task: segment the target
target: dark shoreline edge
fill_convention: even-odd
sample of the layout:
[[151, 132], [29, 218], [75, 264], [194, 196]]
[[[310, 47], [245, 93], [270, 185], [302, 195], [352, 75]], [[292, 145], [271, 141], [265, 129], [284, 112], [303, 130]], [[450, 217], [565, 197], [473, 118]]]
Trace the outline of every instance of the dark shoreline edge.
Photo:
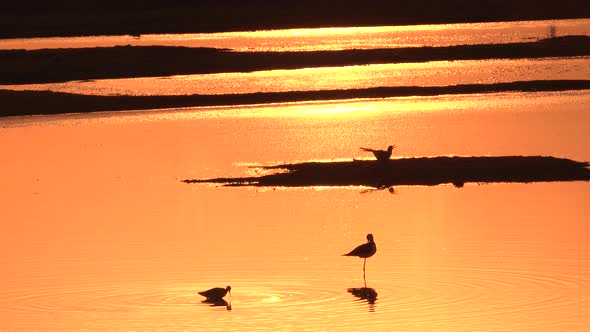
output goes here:
[[21, 84], [63, 82], [75, 80], [170, 76], [175, 75], [244, 72], [279, 69], [288, 69], [393, 63], [422, 62], [433, 61], [509, 59], [586, 56], [590, 55], [590, 36], [563, 36], [521, 43], [463, 45], [440, 47], [416, 47], [383, 49], [297, 52], [234, 52], [223, 49], [156, 46], [124, 46], [72, 49], [8, 50], [0, 50], [0, 84]]
[[153, 0], [131, 1], [107, 0], [54, 0], [50, 1], [5, 1], [0, 4], [0, 38], [42, 36], [116, 35], [124, 34], [241, 31], [266, 29], [350, 26], [403, 25], [420, 24], [558, 19], [590, 17], [590, 6], [586, 0], [562, 0], [557, 3], [537, 0], [496, 0], [492, 1], [450, 0], [441, 1], [433, 0], [410, 1], [372, 0], [359, 1], [339, 0], [300, 0], [296, 1], [280, 0], [269, 1], [259, 0], [201, 0], [197, 1], [181, 0]]
[[296, 91], [284, 92], [214, 95], [160, 96], [98, 96], [53, 92], [49, 91], [26, 91], [0, 90], [0, 116], [11, 116], [80, 113], [111, 111], [142, 110], [189, 107], [243, 105], [312, 101], [341, 100], [353, 99], [419, 96], [430, 96], [450, 94], [494, 93], [519, 91], [524, 92], [582, 90], [590, 90], [590, 80], [542, 80], [538, 81], [524, 81], [490, 84], [469, 84], [446, 86], [425, 87], [413, 86], [389, 87], [381, 87], [362, 89], [325, 90], [315, 91]]
[[439, 156], [441, 157], [422, 157], [395, 159], [384, 162], [372, 160], [359, 160], [336, 162], [309, 162], [258, 167], [267, 170], [282, 170], [287, 171], [254, 177], [213, 178], [209, 179], [182, 179], [182, 183], [210, 183], [233, 187], [251, 186], [256, 187], [303, 187], [326, 186], [363, 186], [383, 189], [394, 186], [422, 185], [427, 186], [450, 184], [461, 187], [466, 183], [518, 183], [572, 181], [590, 181], [590, 163], [547, 156], [506, 156], [490, 157], [486, 156], [462, 157], [457, 156], [453, 157]]

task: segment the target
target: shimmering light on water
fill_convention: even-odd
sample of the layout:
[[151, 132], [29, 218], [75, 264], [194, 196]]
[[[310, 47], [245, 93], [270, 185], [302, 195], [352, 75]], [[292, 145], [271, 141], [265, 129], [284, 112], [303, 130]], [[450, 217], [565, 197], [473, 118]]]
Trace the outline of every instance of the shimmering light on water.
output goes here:
[[[358, 145], [379, 147], [396, 142], [396, 156], [543, 154], [590, 161], [587, 143], [590, 134], [589, 95], [583, 92], [520, 93], [301, 104], [214, 108], [155, 112], [13, 118], [0, 120], [1, 182], [0, 200], [5, 202], [0, 234], [0, 262], [5, 269], [0, 277], [0, 328], [7, 330], [84, 330], [201, 331], [205, 323], [207, 331], [248, 330], [274, 331], [283, 329], [344, 331], [439, 330], [466, 331], [585, 331], [590, 310], [590, 253], [587, 197], [590, 193], [589, 183], [510, 184], [396, 188], [397, 195], [380, 190], [361, 195], [362, 188], [289, 190], [256, 190], [182, 184], [178, 178], [243, 174], [246, 164], [363, 157]], [[347, 289], [362, 286], [362, 260], [339, 256], [361, 242], [368, 231], [374, 233], [379, 252], [367, 262], [368, 285], [379, 293], [374, 304], [351, 295]], [[202, 303], [196, 291], [232, 284], [231, 309]], [[322, 108], [346, 112], [321, 112]]]
[[[589, 182], [479, 185], [395, 188], [395, 193], [364, 188], [229, 188], [181, 183], [179, 179], [245, 175], [257, 171], [249, 166], [291, 162], [367, 158], [358, 146], [381, 147], [396, 143], [395, 157], [454, 155], [547, 155], [590, 162], [590, 95], [585, 90], [538, 93], [512, 93], [340, 101], [49, 116], [0, 118], [0, 200], [3, 204], [0, 231], [0, 330], [15, 331], [234, 331], [395, 331], [587, 331], [590, 312]], [[61, 88], [93, 93], [170, 94], [324, 89], [396, 85], [440, 85], [538, 79], [572, 79], [589, 77], [588, 58], [511, 61], [457, 62], [371, 66], [148, 79], [66, 83]], [[379, 30], [327, 30], [300, 31], [285, 43], [302, 39], [301, 50], [350, 33], [351, 39], [329, 45], [334, 48], [361, 45], [370, 34], [378, 47]], [[378, 294], [374, 304], [349, 293], [348, 289], [362, 287], [362, 260], [339, 256], [362, 242], [368, 232], [374, 233], [378, 251], [367, 263], [367, 282]], [[475, 25], [438, 26], [432, 35], [415, 26], [388, 32], [407, 38], [441, 36], [442, 43], [452, 42], [460, 29], [475, 29]], [[203, 303], [197, 291], [232, 285], [231, 308]], [[516, 30], [517, 41], [545, 34], [549, 21], [532, 24], [537, 31], [528, 35]], [[279, 41], [285, 35], [262, 32], [255, 42]], [[483, 39], [493, 26], [487, 24], [471, 38]], [[243, 47], [252, 47], [243, 34], [227, 42], [243, 39]], [[396, 45], [388, 35], [381, 45]], [[557, 21], [557, 35], [567, 31]]]
[[440, 86], [477, 83], [486, 84], [527, 80], [566, 80], [587, 79], [590, 75], [590, 58], [586, 57], [576, 58], [555, 58], [507, 60], [494, 60], [436, 61], [425, 63], [411, 63], [301, 69], [297, 70], [283, 70], [261, 71], [249, 73], [233, 73], [144, 78], [94, 80], [47, 84], [9, 85], [0, 85], [0, 89], [29, 90], [43, 90], [98, 95], [176, 95], [199, 94], [219, 94], [300, 91], [365, 88], [387, 86]]
[[557, 20], [477, 23], [366, 27], [301, 29], [195, 34], [165, 34], [130, 36], [108, 36], [14, 39], [0, 40], [0, 49], [31, 49], [77, 47], [106, 47], [122, 45], [146, 46], [150, 45], [227, 48], [239, 51], [299, 51], [388, 48], [401, 47], [444, 46], [467, 44], [477, 44], [527, 42], [549, 37], [549, 27], [554, 26], [557, 36], [574, 35], [590, 35], [590, 19], [574, 19], [570, 20]]

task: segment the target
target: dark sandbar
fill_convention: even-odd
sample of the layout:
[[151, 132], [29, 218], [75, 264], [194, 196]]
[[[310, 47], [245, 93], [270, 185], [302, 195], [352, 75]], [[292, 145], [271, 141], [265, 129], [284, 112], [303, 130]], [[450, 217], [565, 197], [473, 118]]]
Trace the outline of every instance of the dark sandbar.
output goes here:
[[340, 100], [364, 98], [380, 98], [410, 96], [430, 96], [448, 94], [490, 93], [520, 91], [526, 92], [549, 91], [580, 90], [590, 89], [590, 80], [565, 80], [545, 81], [541, 80], [488, 84], [469, 84], [449, 86], [427, 87], [410, 86], [314, 91], [294, 91], [288, 92], [210, 95], [166, 96], [99, 96], [52, 92], [48, 91], [22, 91], [0, 90], [0, 116], [10, 116], [44, 114], [84, 113], [103, 111], [143, 110], [169, 108], [209, 106], [238, 105], [329, 100]]
[[184, 179], [183, 183], [214, 183], [226, 186], [283, 187], [340, 186], [363, 186], [381, 188], [403, 185], [428, 185], [453, 184], [460, 188], [466, 183], [492, 183], [496, 182], [511, 183], [549, 182], [562, 181], [590, 181], [589, 163], [559, 158], [543, 156], [501, 156], [499, 157], [426, 157], [397, 159], [381, 162], [370, 160], [360, 160], [336, 162], [310, 162], [259, 167], [266, 170], [280, 170], [284, 172], [252, 177], [217, 178], [207, 179]]
[[0, 84], [20, 84], [62, 82], [75, 80], [143, 77], [234, 72], [247, 72], [277, 69], [289, 69], [390, 63], [421, 62], [444, 60], [523, 59], [528, 58], [590, 56], [590, 36], [566, 36], [546, 39], [534, 42], [499, 44], [465, 45], [442, 47], [420, 47], [385, 49], [299, 52], [233, 52], [221, 49], [154, 46], [126, 46], [76, 49], [0, 50]]

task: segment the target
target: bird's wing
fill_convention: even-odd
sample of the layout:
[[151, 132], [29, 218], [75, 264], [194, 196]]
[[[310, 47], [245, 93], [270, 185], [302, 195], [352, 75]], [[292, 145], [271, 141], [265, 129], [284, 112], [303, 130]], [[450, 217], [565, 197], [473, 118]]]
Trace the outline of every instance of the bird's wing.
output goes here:
[[343, 255], [344, 256], [357, 256], [362, 253], [365, 249], [366, 244], [363, 244], [358, 246], [348, 253]]
[[368, 148], [360, 147], [361, 150], [369, 152], [375, 152], [376, 150]]

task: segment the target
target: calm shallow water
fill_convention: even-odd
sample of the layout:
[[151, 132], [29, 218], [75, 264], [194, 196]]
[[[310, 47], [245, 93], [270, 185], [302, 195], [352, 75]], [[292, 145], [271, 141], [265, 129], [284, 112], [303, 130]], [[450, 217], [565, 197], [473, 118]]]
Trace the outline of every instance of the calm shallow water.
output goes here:
[[0, 89], [27, 90], [49, 90], [53, 91], [97, 95], [177, 95], [200, 94], [218, 94], [300, 91], [363, 88], [390, 86], [440, 86], [477, 83], [486, 84], [527, 80], [582, 80], [590, 77], [590, 57], [570, 57], [568, 58], [553, 58], [506, 60], [491, 60], [437, 61], [422, 63], [409, 63], [354, 66], [262, 71], [247, 73], [235, 73], [188, 75], [162, 77], [76, 81], [62, 83], [15, 85], [0, 85]]
[[569, 20], [552, 20], [451, 24], [341, 28], [272, 30], [266, 31], [195, 34], [162, 34], [131, 36], [110, 36], [8, 39], [0, 40], [0, 49], [82, 48], [87, 47], [110, 47], [120, 45], [149, 46], [155, 45], [170, 46], [228, 48], [237, 51], [302, 51], [387, 48], [433, 46], [449, 46], [453, 45], [528, 42], [550, 36], [550, 26], [555, 27], [556, 36], [577, 35], [590, 35], [590, 19], [571, 19]]
[[[0, 232], [0, 330], [158, 330], [225, 331], [229, 330], [432, 331], [587, 331], [590, 309], [590, 268], [588, 182], [480, 185], [396, 188], [396, 196], [382, 190], [361, 195], [362, 188], [259, 190], [182, 184], [178, 179], [243, 174], [248, 170], [243, 164], [362, 157], [359, 146], [382, 147], [396, 142], [396, 156], [471, 155], [549, 155], [589, 161], [590, 157], [590, 95], [584, 92], [520, 93], [294, 104], [42, 117], [0, 119], [1, 202], [5, 202]], [[362, 242], [368, 232], [374, 233], [379, 252], [367, 262], [367, 282], [379, 293], [374, 305], [350, 295], [347, 288], [362, 287], [362, 260], [339, 256]], [[199, 290], [232, 284], [232, 310], [200, 303]]]

